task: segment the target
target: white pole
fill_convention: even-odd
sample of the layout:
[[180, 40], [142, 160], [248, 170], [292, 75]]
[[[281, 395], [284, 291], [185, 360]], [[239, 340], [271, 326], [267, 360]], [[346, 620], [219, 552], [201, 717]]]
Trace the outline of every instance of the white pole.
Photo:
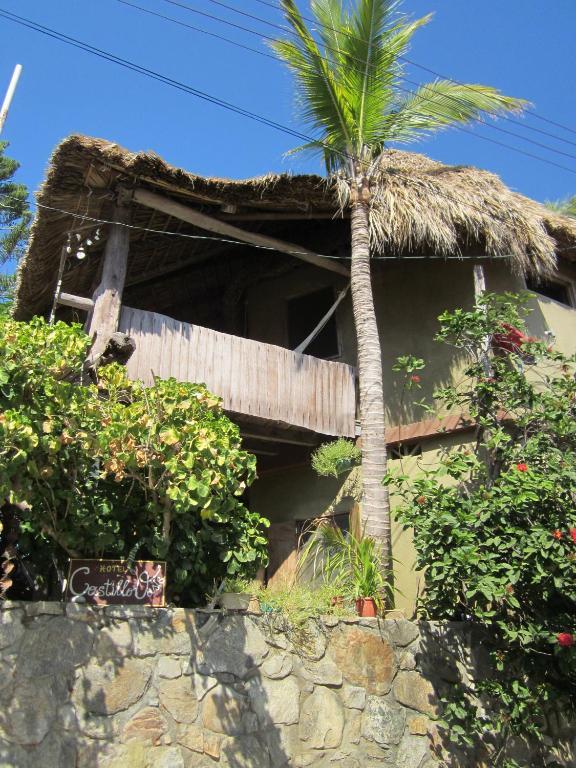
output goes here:
[[13, 74], [0, 111], [0, 133], [1, 135], [8, 113], [22, 70], [22, 66], [18, 63], [15, 67]]

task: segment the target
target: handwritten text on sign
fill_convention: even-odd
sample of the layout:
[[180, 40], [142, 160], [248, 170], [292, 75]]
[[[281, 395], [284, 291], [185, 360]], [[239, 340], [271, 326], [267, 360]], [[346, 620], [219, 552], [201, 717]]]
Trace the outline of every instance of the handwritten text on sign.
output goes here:
[[165, 600], [166, 562], [134, 561], [130, 568], [126, 561], [112, 560], [71, 559], [67, 589], [67, 599], [82, 598], [90, 605], [103, 605], [136, 604], [151, 606], [164, 606]]

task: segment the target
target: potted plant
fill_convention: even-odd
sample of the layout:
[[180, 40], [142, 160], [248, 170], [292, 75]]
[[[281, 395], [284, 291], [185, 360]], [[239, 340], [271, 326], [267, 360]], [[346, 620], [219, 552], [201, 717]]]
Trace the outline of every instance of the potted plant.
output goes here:
[[329, 521], [323, 520], [309, 540], [301, 558], [302, 567], [309, 567], [315, 577], [321, 572], [324, 582], [333, 585], [334, 601], [346, 599], [354, 601], [358, 615], [374, 617], [382, 612], [384, 605], [383, 594], [387, 586], [386, 583], [382, 558], [375, 540], [369, 537], [355, 537], [351, 532], [344, 532]]
[[254, 583], [252, 580], [240, 577], [232, 578], [230, 577], [225, 580], [222, 590], [217, 597], [216, 602], [224, 609], [244, 612], [254, 607], [254, 602], [256, 601]]

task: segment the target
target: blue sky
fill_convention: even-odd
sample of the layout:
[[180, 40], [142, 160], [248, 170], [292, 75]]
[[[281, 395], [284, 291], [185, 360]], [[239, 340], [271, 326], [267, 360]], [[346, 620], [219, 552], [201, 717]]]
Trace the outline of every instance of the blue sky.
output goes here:
[[[170, 162], [201, 174], [236, 178], [280, 170], [300, 172], [320, 169], [313, 160], [282, 158], [295, 142], [292, 138], [22, 28], [1, 18], [0, 89], [3, 93], [16, 62], [25, 68], [2, 138], [11, 141], [10, 154], [23, 164], [18, 178], [35, 191], [41, 181], [52, 149], [66, 135], [76, 132], [107, 138], [134, 150], [153, 150]], [[576, 129], [576, 104], [573, 80], [574, 30], [576, 26], [575, 0], [405, 0], [404, 11], [417, 16], [434, 11], [434, 20], [416, 35], [410, 56], [415, 61], [460, 81], [489, 83], [512, 95], [528, 98], [539, 114]], [[29, 18], [295, 128], [301, 128], [295, 113], [291, 78], [279, 63], [153, 17], [111, 0], [0, 0], [0, 7]], [[574, 155], [571, 159], [481, 126], [474, 131], [572, 168], [573, 172], [550, 166], [452, 129], [413, 148], [448, 163], [477, 165], [498, 173], [512, 188], [540, 200], [576, 194], [576, 135], [526, 116], [522, 122], [574, 142], [569, 145], [500, 120], [497, 125]], [[139, 5], [267, 51], [259, 37], [221, 25], [159, 0], [130, 0]], [[180, 0], [202, 11], [223, 17], [266, 34], [275, 34], [267, 25], [235, 15], [207, 0]], [[280, 14], [257, 0], [225, 0], [229, 3], [264, 20], [282, 23]], [[409, 67], [409, 79], [425, 82], [432, 76]], [[308, 13], [308, 0], [301, 1], [301, 8]]]

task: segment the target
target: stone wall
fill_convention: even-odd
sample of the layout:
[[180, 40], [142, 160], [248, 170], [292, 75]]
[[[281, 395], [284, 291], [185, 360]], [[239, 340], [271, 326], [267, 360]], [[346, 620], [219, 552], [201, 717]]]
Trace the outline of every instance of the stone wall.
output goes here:
[[[0, 614], [0, 767], [35, 768], [259, 768], [361, 768], [368, 767], [433, 768], [442, 763], [435, 754], [442, 746], [433, 720], [437, 713], [437, 697], [482, 665], [483, 645], [471, 642], [468, 628], [458, 625], [330, 618], [295, 628], [277, 615], [243, 616], [219, 612], [111, 607], [97, 610], [73, 604], [37, 603], [6, 603]], [[453, 756], [450, 764], [481, 767], [483, 759]], [[557, 748], [566, 741], [557, 727]]]

